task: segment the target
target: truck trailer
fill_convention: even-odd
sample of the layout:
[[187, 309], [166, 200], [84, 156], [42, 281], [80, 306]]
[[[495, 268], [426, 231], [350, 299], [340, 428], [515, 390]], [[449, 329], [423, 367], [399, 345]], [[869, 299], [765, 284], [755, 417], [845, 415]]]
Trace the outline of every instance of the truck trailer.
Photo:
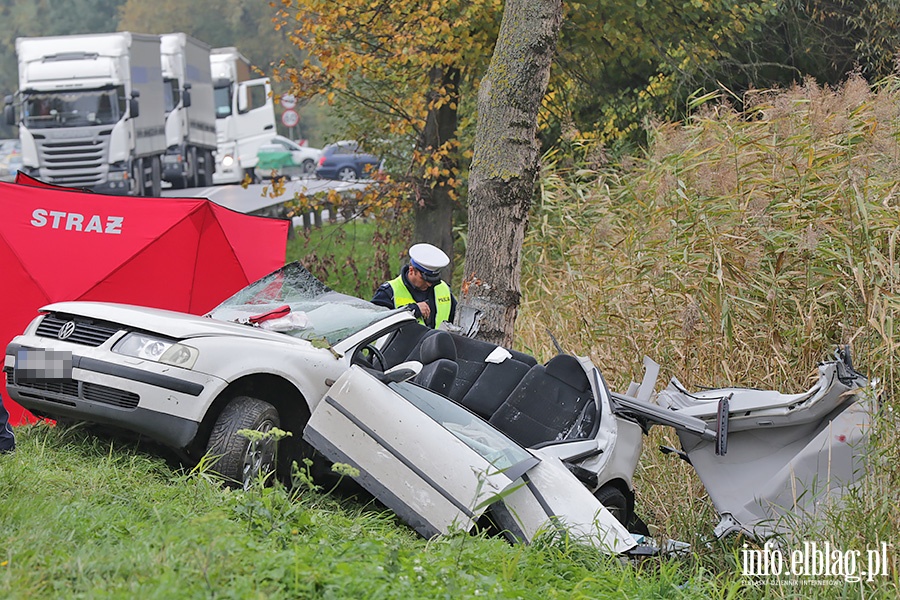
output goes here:
[[240, 183], [247, 176], [256, 181], [255, 169], [258, 162], [257, 153], [259, 147], [270, 142], [276, 134], [274, 105], [269, 78], [251, 79], [251, 64], [235, 47], [213, 48], [210, 59], [215, 92], [217, 142], [216, 169], [213, 179], [215, 184]]
[[210, 46], [181, 32], [160, 35], [166, 121], [165, 130], [167, 148], [163, 160], [163, 179], [177, 188], [207, 186], [212, 185], [215, 168], [214, 155], [217, 147], [214, 96], [210, 66]]
[[4, 111], [7, 124], [19, 126], [23, 171], [46, 182], [111, 194], [160, 196], [162, 157], [166, 151], [164, 96], [159, 36], [123, 32], [16, 39], [20, 89], [15, 96], [7, 96]]

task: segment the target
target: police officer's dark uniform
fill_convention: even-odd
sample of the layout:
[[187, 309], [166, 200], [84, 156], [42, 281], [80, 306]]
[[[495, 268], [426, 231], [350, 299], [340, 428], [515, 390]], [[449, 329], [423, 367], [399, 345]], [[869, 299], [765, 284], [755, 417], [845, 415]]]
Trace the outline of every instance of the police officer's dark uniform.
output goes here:
[[[376, 291], [371, 301], [372, 303], [389, 308], [410, 307], [419, 322], [431, 328], [438, 328], [443, 321], [453, 321], [455, 314], [457, 302], [448, 285], [441, 280], [440, 270], [449, 264], [449, 257], [437, 247], [425, 243], [412, 245], [409, 250], [410, 261], [408, 265], [403, 267], [398, 277], [382, 284]], [[410, 282], [409, 275], [410, 267], [419, 272], [424, 280], [430, 284], [425, 290], [419, 289]], [[430, 309], [430, 314], [426, 319], [416, 303], [426, 301]]]

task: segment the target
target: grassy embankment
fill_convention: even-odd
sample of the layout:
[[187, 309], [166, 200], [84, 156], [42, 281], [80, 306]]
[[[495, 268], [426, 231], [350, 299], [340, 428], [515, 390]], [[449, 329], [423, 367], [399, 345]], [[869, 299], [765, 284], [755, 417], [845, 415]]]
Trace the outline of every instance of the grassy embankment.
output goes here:
[[[731, 383], [798, 391], [808, 385], [816, 362], [829, 356], [835, 344], [852, 342], [858, 366], [878, 382], [879, 399], [868, 474], [840, 511], [823, 507], [820, 521], [805, 527], [802, 536], [847, 550], [891, 542], [891, 576], [857, 584], [832, 576], [826, 585], [794, 586], [772, 577], [752, 588], [740, 574], [741, 539], [712, 540], [716, 515], [689, 465], [656, 453], [657, 443], [678, 444], [671, 433], [656, 427], [646, 441], [638, 476], [638, 511], [667, 535], [693, 543], [693, 555], [630, 566], [601, 557], [559, 539], [523, 547], [462, 535], [425, 542], [374, 507], [309, 490], [294, 496], [279, 488], [227, 491], [200, 474], [183, 474], [123, 443], [101, 442], [80, 434], [38, 427], [20, 430], [20, 451], [0, 458], [0, 593], [8, 597], [194, 597], [375, 598], [478, 597], [569, 598], [896, 597], [900, 514], [896, 502], [898, 483], [896, 330], [900, 217], [895, 189], [900, 163], [900, 89], [896, 81], [875, 94], [858, 81], [834, 92], [813, 88], [762, 96], [746, 116], [709, 104], [686, 126], [658, 126], [646, 156], [615, 167], [576, 158], [574, 169], [546, 168], [526, 245], [522, 311], [517, 326], [517, 345], [545, 359], [554, 354], [547, 327], [570, 352], [591, 355], [616, 390], [638, 375], [641, 355], [648, 354], [690, 387]], [[368, 275], [364, 290], [332, 276], [347, 269], [335, 266], [328, 278], [333, 287], [366, 296], [384, 275]], [[341, 244], [358, 266], [371, 247], [365, 225], [359, 226], [357, 245]], [[325, 230], [290, 251], [327, 256], [317, 240], [339, 235]]]

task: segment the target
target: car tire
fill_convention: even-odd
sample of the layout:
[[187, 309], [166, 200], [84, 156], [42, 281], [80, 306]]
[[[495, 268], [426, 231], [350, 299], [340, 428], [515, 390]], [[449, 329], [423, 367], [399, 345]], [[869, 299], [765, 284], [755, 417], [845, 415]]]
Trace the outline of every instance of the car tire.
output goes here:
[[237, 432], [244, 429], [266, 432], [280, 425], [279, 413], [271, 404], [250, 396], [238, 396], [231, 400], [216, 420], [207, 445], [207, 455], [214, 458], [213, 470], [227, 480], [229, 484], [246, 488], [262, 474], [267, 474], [276, 470], [276, 440], [269, 438], [256, 441], [248, 439]]
[[595, 497], [623, 526], [627, 526], [629, 520], [628, 501], [624, 493], [619, 489], [612, 485], [605, 485], [599, 489], [594, 493]]
[[302, 161], [301, 170], [301, 174], [306, 177], [313, 175], [316, 166], [315, 162], [311, 159], [306, 159]]
[[337, 179], [343, 181], [354, 181], [358, 179], [358, 174], [355, 168], [349, 166], [345, 166], [340, 168], [337, 173]]

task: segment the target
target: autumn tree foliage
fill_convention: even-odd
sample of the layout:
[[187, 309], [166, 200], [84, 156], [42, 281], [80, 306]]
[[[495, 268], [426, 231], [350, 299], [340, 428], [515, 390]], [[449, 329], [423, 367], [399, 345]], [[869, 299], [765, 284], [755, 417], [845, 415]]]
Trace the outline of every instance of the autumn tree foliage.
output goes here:
[[452, 211], [458, 203], [463, 149], [459, 132], [471, 129], [473, 113], [461, 110], [485, 68], [492, 53], [502, 2], [498, 0], [338, 0], [282, 0], [275, 27], [287, 31], [288, 38], [307, 58], [300, 60], [284, 59], [277, 70], [276, 78], [289, 82], [291, 91], [300, 98], [321, 95], [348, 118], [348, 134], [361, 139], [385, 155], [393, 176], [415, 211], [414, 241], [429, 241], [453, 256]]

